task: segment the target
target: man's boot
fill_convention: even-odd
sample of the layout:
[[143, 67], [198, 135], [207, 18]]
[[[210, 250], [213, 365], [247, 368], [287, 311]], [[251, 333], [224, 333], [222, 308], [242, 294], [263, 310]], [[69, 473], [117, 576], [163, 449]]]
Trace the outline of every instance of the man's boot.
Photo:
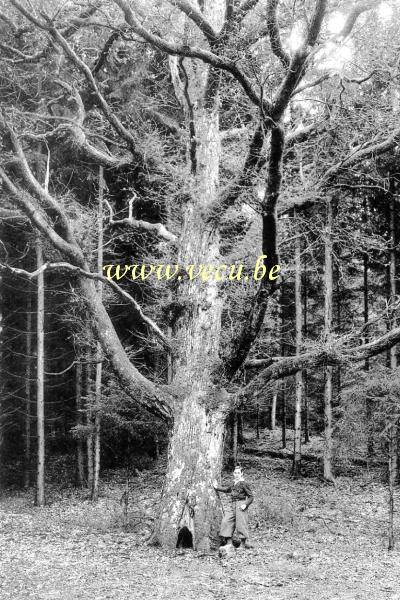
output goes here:
[[248, 549], [252, 549], [254, 546], [248, 542], [246, 538], [241, 538], [241, 544], [240, 548]]

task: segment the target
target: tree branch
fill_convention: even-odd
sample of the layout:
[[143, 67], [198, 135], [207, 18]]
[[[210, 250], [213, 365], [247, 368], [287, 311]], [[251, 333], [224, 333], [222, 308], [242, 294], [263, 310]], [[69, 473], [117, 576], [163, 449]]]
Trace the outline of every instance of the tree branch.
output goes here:
[[328, 0], [317, 0], [315, 11], [314, 11], [309, 29], [306, 42], [306, 45], [310, 46], [314, 46], [317, 41], [322, 25], [323, 21], [327, 8]]
[[[283, 128], [279, 126], [274, 128], [271, 133], [271, 144], [267, 184], [264, 199], [262, 203], [262, 254], [266, 257], [263, 264], [268, 271], [272, 266], [280, 264], [277, 244], [277, 204], [280, 191], [282, 176], [282, 165], [285, 141]], [[252, 345], [257, 337], [262, 326], [270, 297], [277, 289], [277, 282], [264, 277], [251, 303], [247, 314], [243, 320], [242, 326], [238, 336], [234, 340], [232, 344], [232, 351], [223, 365], [223, 372], [228, 379], [232, 378], [237, 371], [243, 364], [247, 357]]]
[[208, 216], [209, 222], [217, 226], [227, 209], [233, 205], [244, 191], [252, 186], [254, 177], [265, 163], [262, 156], [262, 152], [265, 138], [264, 125], [260, 123], [257, 128], [250, 143], [249, 148], [242, 171], [237, 178], [209, 209]]
[[[325, 348], [299, 355], [274, 359], [274, 358], [265, 359], [267, 367], [260, 373], [240, 392], [240, 396], [250, 394], [260, 389], [263, 389], [266, 384], [274, 380], [284, 378], [293, 375], [299, 371], [328, 365], [337, 366], [344, 366], [350, 363], [355, 363], [360, 362], [378, 355], [400, 342], [400, 326], [377, 339], [371, 342], [351, 348], [339, 348], [329, 349]], [[260, 360], [260, 365], [252, 364], [256, 361], [249, 361], [249, 366], [262, 366], [263, 359]]]
[[105, 201], [110, 213], [109, 223], [112, 225], [128, 225], [134, 229], [141, 229], [155, 233], [160, 237], [170, 242], [176, 241], [177, 237], [166, 229], [164, 225], [160, 223], [153, 223], [141, 220], [135, 219], [132, 214], [132, 206], [137, 197], [136, 194], [129, 200], [129, 217], [122, 219], [114, 220], [112, 208], [108, 201]]
[[125, 20], [135, 33], [155, 47], [171, 55], [176, 55], [191, 58], [197, 58], [214, 67], [229, 72], [236, 79], [252, 102], [257, 106], [263, 109], [265, 115], [269, 114], [271, 106], [267, 100], [262, 98], [259, 92], [249, 79], [237, 65], [235, 61], [220, 56], [210, 51], [201, 48], [182, 45], [167, 41], [160, 37], [151, 33], [147, 30], [139, 23], [126, 0], [114, 0], [124, 13]]
[[321, 187], [325, 184], [341, 171], [349, 167], [359, 163], [365, 160], [379, 156], [395, 148], [400, 142], [400, 127], [384, 140], [361, 148], [357, 150], [329, 169], [322, 178], [320, 186]]
[[83, 268], [85, 264], [81, 251], [75, 245], [73, 246], [55, 232], [51, 224], [47, 221], [46, 217], [40, 210], [31, 196], [27, 192], [16, 187], [4, 171], [0, 166], [0, 179], [12, 196], [17, 204], [28, 217], [37, 229], [46, 236], [55, 248], [70, 259], [74, 264]]
[[282, 63], [284, 67], [288, 67], [290, 63], [290, 58], [289, 54], [285, 51], [282, 45], [280, 35], [278, 22], [277, 15], [279, 0], [269, 0], [267, 7], [267, 29], [269, 36], [272, 50], [275, 55]]
[[127, 130], [116, 116], [101, 93], [90, 69], [86, 63], [81, 59], [78, 56], [61, 33], [53, 25], [49, 17], [45, 17], [47, 21], [47, 25], [35, 18], [28, 12], [24, 8], [18, 0], [10, 0], [11, 3], [29, 20], [41, 29], [48, 32], [54, 41], [58, 43], [70, 59], [85, 77], [89, 85], [96, 96], [101, 109], [109, 122], [119, 135], [128, 143], [129, 147], [133, 150], [135, 145], [135, 140], [131, 133]]
[[295, 90], [298, 84], [304, 75], [306, 62], [310, 53], [308, 48], [312, 47], [316, 44], [322, 25], [327, 6], [327, 0], [317, 0], [317, 4], [314, 12], [306, 39], [302, 46], [294, 55], [290, 62], [287, 74], [276, 94], [273, 102], [271, 114], [274, 121], [279, 121], [284, 113]]
[[0, 264], [0, 271], [13, 273], [17, 275], [21, 275], [30, 279], [36, 278], [40, 273], [47, 272], [67, 272], [73, 275], [81, 275], [89, 279], [99, 281], [111, 287], [116, 293], [127, 301], [134, 309], [134, 313], [149, 327], [168, 350], [171, 350], [171, 342], [154, 321], [150, 317], [146, 316], [142, 309], [135, 299], [115, 282], [100, 274], [89, 272], [81, 268], [65, 262], [57, 263], [45, 263], [38, 269], [32, 272], [27, 271], [23, 269], [12, 267], [8, 265]]
[[192, 20], [198, 27], [203, 33], [209, 41], [213, 42], [218, 38], [218, 34], [197, 7], [196, 7], [188, 0], [168, 0], [170, 4], [178, 8]]
[[363, 0], [357, 3], [347, 17], [345, 24], [340, 32], [338, 37], [344, 39], [348, 37], [352, 31], [359, 17], [362, 13], [372, 9], [376, 7], [380, 4], [382, 0]]

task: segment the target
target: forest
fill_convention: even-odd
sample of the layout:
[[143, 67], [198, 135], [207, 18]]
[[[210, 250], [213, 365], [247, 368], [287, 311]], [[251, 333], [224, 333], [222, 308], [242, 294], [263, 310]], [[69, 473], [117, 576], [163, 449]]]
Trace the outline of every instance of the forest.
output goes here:
[[[395, 0], [0, 0], [0, 535], [2, 543], [4, 598], [132, 598], [131, 592], [156, 598], [208, 598], [235, 597], [306, 598], [400, 598], [400, 588], [395, 576], [400, 525], [397, 512], [400, 447], [400, 298], [399, 293], [400, 243], [400, 4]], [[220, 525], [230, 500], [215, 489], [214, 482], [228, 481], [238, 463], [256, 496], [248, 514], [254, 549], [221, 557]], [[125, 574], [123, 560], [137, 565], [137, 579]], [[85, 555], [85, 575], [73, 560]], [[71, 569], [67, 588], [57, 577]]]

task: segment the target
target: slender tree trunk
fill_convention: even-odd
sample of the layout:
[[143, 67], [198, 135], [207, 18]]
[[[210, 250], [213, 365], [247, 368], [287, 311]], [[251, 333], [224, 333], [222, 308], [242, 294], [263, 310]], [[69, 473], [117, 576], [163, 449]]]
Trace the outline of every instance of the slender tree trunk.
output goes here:
[[256, 405], [256, 439], [259, 439], [260, 437], [260, 407], [258, 402]]
[[[389, 540], [388, 549], [393, 551], [394, 547], [394, 489], [397, 478], [397, 446], [398, 426], [397, 417], [393, 416], [389, 426], [389, 442], [388, 446], [389, 454], [388, 468], [389, 484], [389, 512], [388, 535]], [[391, 240], [390, 247], [390, 258], [389, 269], [391, 302], [395, 303], [397, 289], [396, 282], [396, 230], [395, 199], [392, 195], [390, 206], [390, 236]], [[390, 349], [390, 366], [392, 370], [397, 370], [397, 347], [393, 345]], [[391, 316], [391, 328], [396, 327], [396, 320], [393, 312]]]
[[[76, 417], [77, 425], [82, 425], [82, 363], [80, 362], [76, 363], [75, 379], [75, 390], [76, 412]], [[77, 482], [79, 486], [83, 486], [85, 481], [84, 456], [83, 445], [81, 436], [79, 435], [77, 442]]]
[[4, 467], [3, 461], [4, 445], [4, 426], [3, 403], [4, 386], [3, 367], [3, 315], [2, 310], [3, 304], [2, 300], [3, 290], [3, 279], [0, 272], [0, 490], [2, 490], [4, 485], [3, 481]]
[[238, 413], [236, 409], [233, 414], [232, 433], [232, 452], [233, 466], [237, 465], [238, 453]]
[[[295, 244], [295, 311], [296, 333], [296, 354], [298, 357], [301, 353], [303, 341], [302, 336], [302, 323], [303, 319], [302, 312], [302, 291], [301, 280], [302, 276], [301, 267], [301, 246], [300, 231], [298, 228]], [[296, 395], [295, 412], [294, 435], [294, 452], [292, 470], [292, 475], [296, 478], [301, 475], [301, 421], [303, 393], [303, 374], [301, 370], [296, 373]]]
[[398, 429], [396, 424], [391, 424], [389, 431], [389, 460], [388, 465], [389, 485], [388, 508], [388, 549], [393, 550], [395, 546], [394, 533], [394, 492], [397, 476], [397, 437]]
[[26, 343], [26, 359], [25, 382], [25, 412], [24, 465], [24, 487], [29, 488], [31, 481], [31, 423], [31, 389], [32, 367], [32, 297], [30, 289], [28, 285], [27, 294], [27, 320]]
[[[336, 273], [336, 293], [337, 315], [337, 331], [339, 335], [341, 332], [341, 306], [340, 283], [340, 278], [339, 267], [337, 264]], [[339, 365], [336, 369], [336, 383], [337, 397], [337, 401], [340, 402], [341, 391], [342, 375], [342, 370]]]
[[286, 382], [287, 381], [283, 380], [281, 386], [281, 429], [282, 437], [281, 435], [282, 443], [282, 448], [285, 449], [286, 447], [286, 424], [287, 426], [286, 419]]
[[[363, 255], [363, 315], [364, 325], [368, 324], [369, 318], [369, 259], [368, 254], [366, 251]], [[373, 425], [372, 417], [373, 407], [373, 403], [371, 399], [367, 397], [366, 402], [367, 437], [367, 454], [370, 459], [374, 455]], [[364, 217], [363, 219], [365, 224], [367, 221], [367, 200], [364, 198], [363, 211]], [[369, 358], [366, 358], [364, 364], [364, 369], [367, 373], [370, 368], [370, 363]], [[367, 344], [369, 341], [369, 337], [367, 329], [365, 331], [364, 343]]]
[[[303, 378], [304, 411], [303, 412], [304, 434], [304, 442], [305, 444], [309, 443], [310, 439], [309, 435], [309, 413], [308, 390], [308, 375], [307, 371], [304, 371]], [[307, 336], [308, 330], [308, 292], [307, 288], [308, 284], [307, 274], [307, 270], [305, 268], [304, 273], [304, 285], [303, 287], [304, 291], [303, 295], [304, 299], [303, 324], [304, 336]]]
[[238, 427], [238, 431], [237, 436], [239, 446], [244, 444], [244, 416], [243, 405], [241, 404], [238, 409], [237, 413]]
[[[101, 396], [102, 374], [102, 365], [101, 360], [102, 354], [101, 345], [97, 341], [97, 356], [95, 386], [95, 406], [94, 425], [93, 448], [93, 483], [91, 493], [91, 500], [96, 501], [98, 497], [99, 485], [100, 463], [100, 453], [101, 449], [100, 445], [101, 429]], [[97, 269], [99, 274], [103, 274], [103, 204], [104, 186], [103, 167], [99, 167], [99, 174], [98, 212], [98, 236], [97, 259]], [[102, 297], [102, 283], [98, 282], [98, 293], [100, 300]]]
[[[331, 337], [332, 323], [332, 308], [333, 286], [332, 259], [332, 237], [333, 219], [332, 202], [330, 198], [327, 201], [327, 217], [325, 235], [325, 333], [325, 339], [328, 344]], [[334, 484], [334, 478], [332, 470], [333, 444], [333, 427], [332, 404], [332, 382], [333, 370], [331, 364], [325, 368], [324, 412], [325, 435], [324, 446], [324, 479]]]
[[93, 435], [93, 416], [92, 395], [91, 366], [90, 362], [91, 354], [88, 355], [89, 360], [86, 366], [86, 383], [85, 387], [86, 397], [86, 423], [89, 429], [89, 433], [86, 440], [87, 454], [87, 481], [88, 489], [91, 491], [93, 487], [94, 471]]
[[[36, 502], [37, 506], [43, 507], [45, 503], [45, 452], [44, 401], [44, 274], [42, 270], [37, 279], [37, 479]], [[36, 242], [36, 248], [37, 268], [39, 269], [43, 266], [42, 243], [40, 237], [38, 236]]]
[[[285, 333], [285, 310], [284, 312], [285, 304], [285, 288], [283, 283], [281, 284], [280, 299], [280, 319], [281, 341], [281, 354], [283, 358], [286, 352]], [[285, 449], [286, 447], [286, 381], [284, 378], [281, 383], [281, 422], [282, 444], [282, 448]]]
[[272, 431], [276, 430], [276, 420], [277, 404], [279, 388], [279, 384], [277, 380], [274, 385], [274, 389], [273, 393], [271, 409], [271, 429]]

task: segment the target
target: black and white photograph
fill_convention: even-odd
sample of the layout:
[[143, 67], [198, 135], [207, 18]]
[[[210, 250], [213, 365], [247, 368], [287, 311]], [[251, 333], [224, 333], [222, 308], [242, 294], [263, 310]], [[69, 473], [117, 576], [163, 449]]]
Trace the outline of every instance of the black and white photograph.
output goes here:
[[400, 0], [0, 0], [0, 598], [11, 600], [400, 600]]

